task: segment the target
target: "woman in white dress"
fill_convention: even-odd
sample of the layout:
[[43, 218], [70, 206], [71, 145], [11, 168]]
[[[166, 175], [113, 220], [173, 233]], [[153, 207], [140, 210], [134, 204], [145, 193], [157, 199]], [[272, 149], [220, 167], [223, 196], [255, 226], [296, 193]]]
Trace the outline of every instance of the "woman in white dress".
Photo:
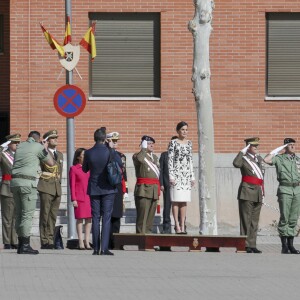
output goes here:
[[[195, 183], [195, 179], [193, 170], [192, 151], [192, 141], [187, 140], [188, 124], [183, 121], [176, 125], [176, 130], [178, 134], [178, 138], [171, 141], [168, 150], [168, 161], [170, 184], [170, 196], [172, 204], [172, 211], [175, 223], [175, 232], [178, 234], [186, 234], [185, 225], [187, 202], [191, 202], [191, 189]], [[180, 225], [179, 222], [179, 211], [180, 213]]]

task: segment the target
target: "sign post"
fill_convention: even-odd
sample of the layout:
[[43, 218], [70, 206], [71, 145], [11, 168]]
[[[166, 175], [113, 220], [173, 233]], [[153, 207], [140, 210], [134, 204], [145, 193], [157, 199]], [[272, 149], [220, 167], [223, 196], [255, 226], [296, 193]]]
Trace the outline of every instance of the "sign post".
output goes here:
[[[71, 200], [71, 196], [69, 182], [69, 173], [68, 171], [72, 165], [72, 161], [75, 149], [74, 126], [74, 117], [69, 117], [66, 119], [67, 135], [67, 203], [68, 225], [68, 238], [71, 239], [76, 236], [76, 230], [74, 212], [73, 206]], [[65, 0], [65, 15], [67, 21], [69, 16], [70, 22], [70, 26], [72, 26], [72, 22], [71, 13], [72, 13], [71, 6], [71, 0]], [[66, 84], [73, 84], [73, 70], [66, 70]]]

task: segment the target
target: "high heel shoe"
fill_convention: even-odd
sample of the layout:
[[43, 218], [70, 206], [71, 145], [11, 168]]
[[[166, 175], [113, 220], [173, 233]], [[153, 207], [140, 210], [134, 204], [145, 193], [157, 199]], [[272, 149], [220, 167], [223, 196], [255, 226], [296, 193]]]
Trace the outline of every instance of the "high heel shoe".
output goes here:
[[88, 243], [84, 240], [83, 242], [86, 250], [92, 250], [92, 248], [91, 248], [89, 243]]
[[182, 232], [180, 228], [181, 227], [176, 227], [176, 225], [174, 229], [175, 229], [175, 233], [178, 234], [182, 234]]

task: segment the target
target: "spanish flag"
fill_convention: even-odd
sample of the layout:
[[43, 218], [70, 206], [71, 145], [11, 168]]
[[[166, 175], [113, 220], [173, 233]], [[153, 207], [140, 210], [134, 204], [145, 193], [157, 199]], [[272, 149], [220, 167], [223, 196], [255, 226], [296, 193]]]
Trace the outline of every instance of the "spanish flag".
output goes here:
[[88, 30], [85, 35], [82, 39], [79, 44], [88, 51], [91, 54], [92, 62], [96, 56], [96, 51], [95, 32], [95, 27], [96, 23], [94, 22], [90, 28]]
[[70, 18], [68, 15], [67, 20], [66, 28], [65, 32], [65, 36], [63, 45], [65, 45], [69, 43], [71, 43], [71, 29], [70, 22]]
[[63, 57], [65, 56], [65, 52], [63, 48], [50, 33], [46, 30], [42, 24], [40, 24], [42, 30], [44, 34], [45, 38], [50, 46], [54, 51], [56, 48], [62, 58]]

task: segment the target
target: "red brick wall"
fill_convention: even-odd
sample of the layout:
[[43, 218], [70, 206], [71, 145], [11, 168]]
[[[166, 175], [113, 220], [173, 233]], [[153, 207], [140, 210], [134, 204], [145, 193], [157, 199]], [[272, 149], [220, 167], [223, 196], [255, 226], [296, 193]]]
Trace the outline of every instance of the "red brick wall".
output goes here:
[[[270, 10], [287, 11], [300, 11], [300, 0], [281, 1], [275, 0], [236, 1], [223, 0], [216, 2], [211, 39], [211, 55], [212, 89], [214, 115], [216, 152], [234, 152], [243, 146], [242, 140], [246, 137], [258, 135], [262, 138], [262, 153], [280, 144], [284, 136], [298, 137], [297, 130], [300, 124], [299, 113], [299, 102], [277, 102], [265, 101], [265, 12]], [[93, 131], [100, 126], [106, 126], [108, 130], [119, 131], [122, 139], [120, 145], [122, 152], [132, 152], [137, 149], [141, 135], [149, 134], [157, 139], [156, 152], [164, 150], [170, 137], [174, 135], [177, 122], [184, 120], [188, 122], [190, 131], [189, 137], [194, 143], [194, 150], [197, 150], [197, 124], [191, 78], [193, 46], [192, 36], [187, 27], [188, 21], [192, 19], [194, 14], [193, 0], [162, 0], [144, 1], [138, 0], [118, 1], [86, 1], [72, 0], [72, 17], [73, 43], [78, 43], [87, 29], [89, 12], [161, 12], [161, 101], [89, 101], [85, 110], [81, 115], [75, 118], [76, 140], [76, 147], [84, 146], [88, 147], [93, 144]], [[56, 52], [51, 50], [45, 41], [39, 25], [40, 20], [59, 41], [63, 41], [64, 29], [64, 1], [13, 0], [10, 5], [15, 8], [11, 11], [11, 44], [15, 49], [11, 54], [11, 131], [20, 131], [25, 135], [30, 130], [37, 129], [43, 133], [55, 127], [60, 132], [61, 149], [65, 151], [66, 120], [57, 113], [53, 106], [53, 95], [58, 88], [65, 84], [65, 75], [57, 80], [61, 67], [58, 61]], [[82, 82], [74, 72], [74, 82], [88, 94], [88, 54], [82, 48], [80, 61], [77, 67], [83, 77]]]
[[3, 17], [4, 27], [4, 37], [3, 41], [4, 45], [4, 51], [0, 55], [0, 113], [9, 112], [10, 100], [9, 88], [10, 76], [10, 48], [9, 37], [10, 33], [9, 28], [9, 0], [2, 0], [0, 3], [0, 13]]

